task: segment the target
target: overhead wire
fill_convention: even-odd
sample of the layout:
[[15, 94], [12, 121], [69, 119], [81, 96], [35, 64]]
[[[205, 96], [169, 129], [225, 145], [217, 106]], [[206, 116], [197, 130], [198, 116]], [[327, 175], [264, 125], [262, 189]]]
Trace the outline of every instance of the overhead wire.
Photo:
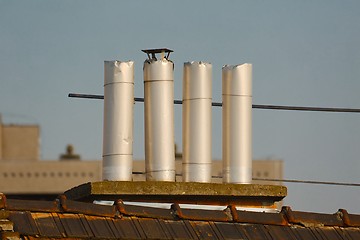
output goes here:
[[[298, 106], [273, 105], [264, 105], [254, 104], [253, 103], [252, 108], [256, 109], [277, 110], [298, 111], [303, 111], [324, 112], [332, 112], [353, 113], [360, 113], [360, 109], [356, 108], [340, 108], [320, 107]], [[68, 97], [77, 98], [98, 99], [104, 99], [103, 95], [82, 94], [76, 93], [69, 93]], [[212, 102], [212, 106], [218, 107], [222, 107], [222, 103], [220, 102]], [[144, 102], [144, 98], [134, 98], [135, 103], [136, 102]], [[174, 104], [182, 104], [182, 100], [174, 100]]]
[[282, 182], [289, 183], [301, 183], [310, 184], [329, 185], [348, 186], [353, 186], [360, 187], [360, 183], [350, 183], [340, 182], [322, 181], [303, 180], [285, 179], [276, 179], [258, 178], [253, 178], [253, 180], [262, 181]]

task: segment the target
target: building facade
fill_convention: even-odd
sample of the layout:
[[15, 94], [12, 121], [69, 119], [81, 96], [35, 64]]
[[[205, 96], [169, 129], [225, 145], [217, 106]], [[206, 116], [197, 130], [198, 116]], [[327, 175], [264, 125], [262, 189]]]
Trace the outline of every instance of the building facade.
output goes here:
[[[0, 123], [0, 192], [7, 194], [59, 194], [71, 188], [87, 182], [94, 182], [102, 180], [102, 160], [81, 160], [80, 155], [76, 154], [73, 147], [69, 144], [66, 148], [66, 152], [60, 155], [58, 160], [40, 160], [40, 133], [39, 126], [35, 125], [5, 125]], [[261, 179], [265, 178], [274, 179], [283, 179], [283, 164], [282, 160], [253, 160], [253, 177]], [[145, 160], [133, 160], [133, 181], [145, 181]], [[222, 182], [222, 160], [213, 160], [212, 175], [212, 182]], [[176, 153], [176, 181], [182, 181], [182, 157], [180, 153]], [[254, 183], [269, 184], [279, 184], [281, 183], [258, 181], [254, 180]]]

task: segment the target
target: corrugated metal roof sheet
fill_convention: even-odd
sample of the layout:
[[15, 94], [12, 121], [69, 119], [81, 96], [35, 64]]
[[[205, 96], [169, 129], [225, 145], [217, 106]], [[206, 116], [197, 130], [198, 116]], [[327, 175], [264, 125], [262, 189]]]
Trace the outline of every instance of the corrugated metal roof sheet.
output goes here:
[[241, 211], [236, 210], [234, 206], [230, 206], [222, 211], [217, 210], [187, 209], [181, 208], [178, 204], [174, 204], [168, 209], [161, 209], [153, 207], [144, 207], [125, 204], [120, 200], [115, 202], [114, 206], [107, 206], [74, 201], [61, 197], [53, 202], [20, 200], [7, 200], [3, 194], [0, 203], [0, 222], [4, 225], [0, 225], [1, 238], [10, 237], [16, 238], [20, 237], [33, 239], [38, 238], [66, 238], [89, 239], [267, 239], [271, 240], [278, 239], [312, 239], [316, 240], [323, 239], [360, 239], [360, 215], [350, 214], [345, 210], [340, 210], [334, 214], [323, 214], [293, 211], [288, 207], [284, 207], [280, 213]]

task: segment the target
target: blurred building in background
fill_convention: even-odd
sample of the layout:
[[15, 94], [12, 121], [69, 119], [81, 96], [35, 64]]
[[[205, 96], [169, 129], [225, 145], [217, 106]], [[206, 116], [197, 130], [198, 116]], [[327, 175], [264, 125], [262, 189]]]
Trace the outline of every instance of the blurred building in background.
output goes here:
[[[87, 182], [102, 181], [102, 164], [101, 160], [82, 160], [80, 155], [76, 153], [74, 147], [71, 145], [66, 146], [65, 152], [59, 155], [59, 159], [53, 160], [40, 159], [40, 129], [38, 125], [25, 125], [3, 124], [0, 120], [0, 191], [8, 195], [30, 196], [44, 195], [48, 195], [52, 197], [65, 191], [71, 188]], [[283, 179], [283, 160], [253, 160], [253, 177], [260, 179]], [[133, 181], [145, 181], [145, 165], [144, 160], [135, 160], [133, 168]], [[222, 182], [222, 160], [213, 160], [212, 175], [212, 182]], [[182, 155], [176, 151], [176, 181], [182, 181]], [[267, 184], [282, 184], [277, 182], [258, 181], [254, 180], [254, 183]]]

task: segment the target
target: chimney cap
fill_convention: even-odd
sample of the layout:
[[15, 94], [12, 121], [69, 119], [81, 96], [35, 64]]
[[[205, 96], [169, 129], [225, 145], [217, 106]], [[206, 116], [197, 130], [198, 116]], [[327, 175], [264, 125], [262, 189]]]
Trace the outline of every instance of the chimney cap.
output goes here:
[[[164, 58], [168, 60], [170, 53], [174, 51], [173, 50], [165, 48], [160, 48], [158, 49], [150, 49], [140, 50], [143, 52], [147, 54], [149, 60], [153, 60], [151, 59], [157, 60], [156, 56], [155, 55], [155, 54], [160, 53], [162, 54], [162, 59]], [[167, 53], [166, 57], [165, 54], [165, 53]], [[151, 57], [150, 55], [151, 53]]]

